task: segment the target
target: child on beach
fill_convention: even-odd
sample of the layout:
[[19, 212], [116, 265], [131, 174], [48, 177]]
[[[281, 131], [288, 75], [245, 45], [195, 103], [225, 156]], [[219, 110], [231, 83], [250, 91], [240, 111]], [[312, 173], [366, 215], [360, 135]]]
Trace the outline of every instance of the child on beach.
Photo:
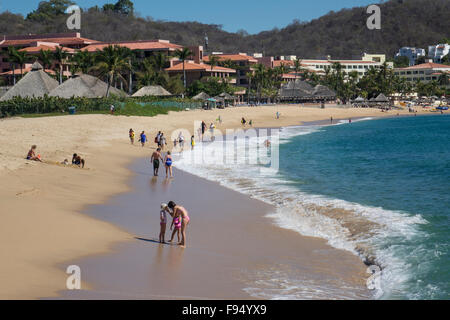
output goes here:
[[37, 161], [42, 162], [40, 155], [36, 155], [35, 152], [37, 148], [36, 144], [35, 146], [34, 144], [29, 151], [26, 158], [28, 160]]
[[174, 227], [171, 238], [170, 242], [172, 243], [175, 236], [176, 233], [177, 235], [178, 244], [180, 241], [181, 228], [182, 224], [181, 221], [181, 217], [177, 216], [173, 218], [170, 230]]
[[165, 243], [165, 236], [167, 220], [167, 213], [166, 211], [168, 207], [167, 204], [163, 203], [161, 204], [160, 219], [160, 227], [159, 242], [161, 243]]

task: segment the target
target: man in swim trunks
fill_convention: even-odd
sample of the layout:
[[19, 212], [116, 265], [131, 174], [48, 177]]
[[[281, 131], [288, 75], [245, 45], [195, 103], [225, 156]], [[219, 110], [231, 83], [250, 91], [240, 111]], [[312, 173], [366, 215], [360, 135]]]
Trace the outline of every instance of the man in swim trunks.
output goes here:
[[163, 161], [164, 161], [161, 155], [161, 149], [159, 148], [154, 152], [153, 153], [151, 157], [151, 161], [153, 164], [154, 176], [158, 176], [158, 173], [160, 164], [160, 160]]

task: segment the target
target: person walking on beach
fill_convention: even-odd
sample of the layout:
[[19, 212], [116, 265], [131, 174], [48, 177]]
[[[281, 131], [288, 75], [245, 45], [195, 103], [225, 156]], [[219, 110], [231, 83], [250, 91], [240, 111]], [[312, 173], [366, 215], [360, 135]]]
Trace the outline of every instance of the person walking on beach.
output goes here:
[[147, 140], [147, 139], [146, 135], [144, 131], [142, 131], [140, 135], [140, 141], [139, 139], [140, 143], [141, 141], [142, 147], [144, 147]]
[[163, 161], [163, 159], [160, 152], [161, 152], [161, 149], [159, 148], [155, 151], [154, 151], [151, 157], [151, 161], [153, 164], [153, 172], [155, 177], [158, 176], [158, 173], [160, 165], [160, 160]]
[[164, 161], [166, 170], [166, 178], [168, 178], [170, 173], [170, 177], [173, 178], [172, 167], [173, 161], [170, 150], [168, 151]]
[[134, 145], [135, 133], [133, 129], [131, 128], [129, 131], [129, 136], [131, 144]]
[[277, 120], [280, 119], [280, 112], [277, 111], [276, 114], [276, 118]]
[[246, 119], [243, 117], [242, 116], [241, 123], [245, 128], [246, 123]]
[[330, 120], [331, 124], [333, 124], [333, 117], [331, 115]]
[[160, 147], [163, 151], [164, 149], [164, 147], [167, 146], [166, 137], [165, 139], [164, 133], [161, 133], [160, 138], [159, 145], [160, 143]]
[[180, 217], [181, 219], [181, 241], [179, 245], [185, 248], [186, 246], [186, 231], [188, 224], [189, 226], [190, 218], [188, 212], [184, 207], [178, 205], [177, 206], [175, 202], [171, 201], [168, 203], [168, 207], [172, 210], [174, 218], [175, 217]]
[[168, 208], [167, 204], [163, 203], [162, 205], [161, 203], [160, 218], [160, 227], [159, 242], [161, 243], [165, 243], [165, 236], [167, 221], [167, 212]]

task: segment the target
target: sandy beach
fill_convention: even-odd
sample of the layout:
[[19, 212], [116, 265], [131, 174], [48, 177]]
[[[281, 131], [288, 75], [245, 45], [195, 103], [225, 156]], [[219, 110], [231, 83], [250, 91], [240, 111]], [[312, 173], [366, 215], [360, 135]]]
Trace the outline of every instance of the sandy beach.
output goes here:
[[[120, 243], [135, 241], [136, 234], [133, 229], [123, 228], [110, 221], [106, 222], [82, 213], [87, 206], [104, 203], [113, 196], [130, 190], [129, 181], [135, 174], [126, 167], [138, 159], [150, 156], [154, 146], [152, 142], [144, 148], [137, 144], [131, 147], [128, 140], [128, 129], [133, 128], [137, 134], [144, 129], [151, 142], [157, 131], [162, 130], [169, 138], [174, 130], [182, 128], [194, 132], [194, 121], [214, 122], [220, 116], [224, 122], [216, 127], [221, 130], [240, 127], [241, 116], [253, 121], [254, 127], [278, 127], [296, 125], [312, 121], [366, 117], [394, 116], [398, 113], [408, 115], [408, 111], [382, 113], [379, 109], [303, 108], [293, 106], [256, 107], [252, 108], [245, 107], [206, 111], [199, 110], [176, 112], [151, 118], [141, 117], [124, 117], [104, 115], [84, 115], [32, 118], [0, 119], [0, 210], [2, 222], [0, 229], [0, 253], [2, 262], [0, 273], [0, 299], [34, 299], [42, 297], [56, 297], [60, 291], [65, 289], [66, 275], [61, 267], [63, 263], [94, 255], [108, 253]], [[86, 169], [67, 167], [56, 164], [70, 158], [75, 151], [86, 159]], [[31, 144], [36, 144], [45, 163], [29, 162], [24, 159]], [[230, 289], [229, 294], [222, 297], [237, 298], [242, 297]], [[356, 268], [361, 272], [365, 269], [362, 261]], [[208, 292], [198, 292], [199, 296], [204, 297]], [[277, 120], [275, 114], [279, 110], [281, 118]], [[83, 288], [89, 288], [90, 283], [83, 283]], [[429, 114], [428, 110], [420, 113]]]

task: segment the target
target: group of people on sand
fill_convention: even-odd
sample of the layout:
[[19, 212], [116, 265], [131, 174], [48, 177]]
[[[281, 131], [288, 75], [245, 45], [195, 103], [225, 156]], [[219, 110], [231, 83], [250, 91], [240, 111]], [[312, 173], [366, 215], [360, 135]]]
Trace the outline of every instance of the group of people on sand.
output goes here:
[[[36, 145], [32, 145], [26, 156], [26, 160], [34, 161], [43, 162], [40, 154], [36, 154], [37, 147]], [[81, 158], [81, 156], [76, 153], [74, 153], [72, 157], [72, 160], [71, 164], [75, 166], [77, 166], [83, 168], [85, 167], [85, 159]], [[66, 165], [70, 164], [67, 158], [60, 164]]]
[[[175, 202], [171, 201], [167, 204], [161, 204], [160, 219], [160, 226], [159, 243], [165, 243], [165, 236], [167, 224], [167, 212], [172, 218], [172, 222], [169, 230], [173, 230], [170, 241], [168, 242], [172, 243], [174, 239], [175, 235], [177, 235], [178, 243], [181, 247], [186, 247], [186, 229], [189, 224], [190, 220], [188, 212], [183, 206], [177, 205]], [[180, 239], [180, 234], [181, 236], [181, 242]]]

